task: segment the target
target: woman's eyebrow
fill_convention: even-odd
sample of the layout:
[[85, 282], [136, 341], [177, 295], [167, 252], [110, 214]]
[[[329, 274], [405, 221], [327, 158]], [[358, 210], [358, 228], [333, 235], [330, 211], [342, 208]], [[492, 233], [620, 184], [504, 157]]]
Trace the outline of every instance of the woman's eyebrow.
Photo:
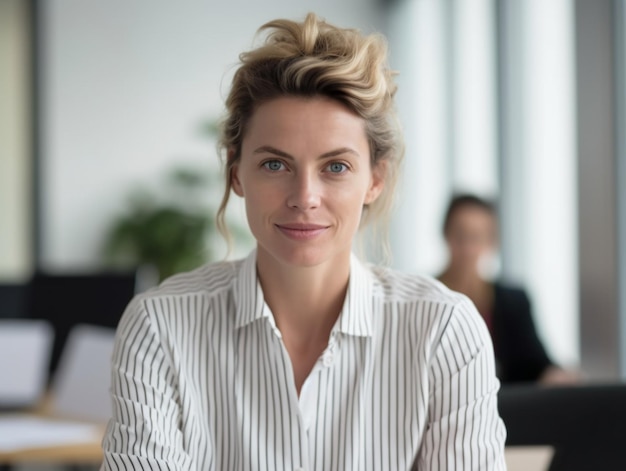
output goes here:
[[253, 151], [254, 154], [265, 153], [270, 153], [275, 155], [281, 157], [289, 159], [294, 160], [293, 156], [287, 153], [273, 147], [269, 146], [261, 146]]
[[326, 158], [333, 157], [344, 154], [348, 153], [357, 156], [360, 154], [355, 150], [351, 148], [347, 147], [343, 147], [325, 153], [320, 156], [320, 158]]
[[[280, 157], [289, 159], [293, 160], [295, 158], [293, 156], [285, 152], [275, 148], [271, 146], [261, 146], [253, 151], [254, 154], [265, 153], [270, 153]], [[343, 147], [341, 148], [335, 149], [320, 155], [320, 158], [329, 158], [348, 153], [357, 156], [359, 155], [358, 152], [351, 148], [347, 147]]]

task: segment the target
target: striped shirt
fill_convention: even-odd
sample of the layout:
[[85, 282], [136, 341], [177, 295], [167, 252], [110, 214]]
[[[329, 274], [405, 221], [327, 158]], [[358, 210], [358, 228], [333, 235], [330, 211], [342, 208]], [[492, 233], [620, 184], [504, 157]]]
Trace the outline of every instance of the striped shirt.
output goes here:
[[104, 455], [103, 470], [325, 470], [505, 470], [504, 457], [505, 428], [497, 412], [497, 389], [492, 345], [486, 327], [470, 301], [431, 279], [363, 265], [353, 255], [345, 303], [324, 351], [297, 395], [291, 363], [256, 276], [256, 253], [241, 261], [212, 264], [172, 278], [156, 289], [138, 296], [128, 306], [118, 327], [112, 378], [113, 413], [103, 443]]

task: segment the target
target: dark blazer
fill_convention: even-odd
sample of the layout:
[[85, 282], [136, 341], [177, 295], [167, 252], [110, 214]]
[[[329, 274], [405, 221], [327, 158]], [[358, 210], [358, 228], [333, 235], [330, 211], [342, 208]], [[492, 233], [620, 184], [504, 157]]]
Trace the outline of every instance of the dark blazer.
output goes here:
[[494, 346], [498, 376], [502, 383], [527, 382], [536, 381], [548, 366], [553, 364], [538, 336], [532, 316], [530, 301], [524, 290], [507, 286], [496, 282], [494, 305], [492, 315], [492, 338]]

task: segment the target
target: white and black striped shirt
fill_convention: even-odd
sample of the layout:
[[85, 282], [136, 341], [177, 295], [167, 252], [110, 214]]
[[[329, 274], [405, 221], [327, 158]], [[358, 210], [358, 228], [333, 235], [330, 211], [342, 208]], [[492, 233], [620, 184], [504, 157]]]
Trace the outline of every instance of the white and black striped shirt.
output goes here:
[[113, 414], [104, 441], [104, 470], [325, 470], [503, 470], [505, 430], [497, 411], [497, 389], [492, 346], [486, 327], [470, 301], [431, 279], [403, 274], [386, 269], [365, 267], [353, 255], [346, 301], [325, 350], [297, 395], [291, 363], [256, 277], [256, 255], [254, 251], [246, 260], [209, 265], [172, 278], [157, 289], [134, 298], [119, 324], [113, 363]]

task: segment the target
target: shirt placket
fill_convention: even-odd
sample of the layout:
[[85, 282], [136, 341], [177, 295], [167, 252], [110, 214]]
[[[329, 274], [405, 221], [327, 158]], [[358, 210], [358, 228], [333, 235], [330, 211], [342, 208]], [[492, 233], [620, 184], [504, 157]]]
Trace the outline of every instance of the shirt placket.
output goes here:
[[[298, 401], [305, 433], [308, 438], [308, 445], [307, 449], [309, 457], [313, 456], [314, 451], [312, 448], [315, 438], [310, 435], [314, 432], [316, 423], [318, 419], [320, 395], [320, 383], [322, 375], [328, 368], [332, 367], [337, 355], [337, 346], [335, 332], [333, 331], [329, 340], [329, 344], [322, 354], [318, 359], [311, 372], [303, 383]], [[307, 470], [312, 469], [312, 465], [310, 465]]]
[[[310, 471], [312, 468], [310, 458], [309, 440], [307, 431], [311, 420], [315, 420], [315, 401], [317, 397], [317, 383], [308, 389], [316, 396], [312, 397], [309, 409], [314, 415], [308, 417], [303, 413], [302, 404], [302, 399], [307, 381], [304, 383], [299, 398], [293, 381], [286, 392], [290, 401], [296, 405], [294, 409], [298, 411], [298, 415], [292, 422], [292, 426], [298, 427], [300, 430], [292, 434], [292, 439], [299, 435], [300, 439], [300, 447], [299, 452], [300, 460], [292, 455], [294, 466], [293, 471]], [[264, 314], [271, 327], [273, 334], [279, 339], [280, 349], [283, 356], [283, 364], [290, 370], [285, 373], [293, 376], [293, 367], [287, 350], [283, 342], [281, 332], [277, 327], [268, 306], [264, 304]], [[314, 376], [319, 377], [319, 371], [313, 375], [313, 370], [308, 379]], [[317, 370], [320, 358], [313, 369]], [[292, 449], [292, 453], [296, 451]]]

